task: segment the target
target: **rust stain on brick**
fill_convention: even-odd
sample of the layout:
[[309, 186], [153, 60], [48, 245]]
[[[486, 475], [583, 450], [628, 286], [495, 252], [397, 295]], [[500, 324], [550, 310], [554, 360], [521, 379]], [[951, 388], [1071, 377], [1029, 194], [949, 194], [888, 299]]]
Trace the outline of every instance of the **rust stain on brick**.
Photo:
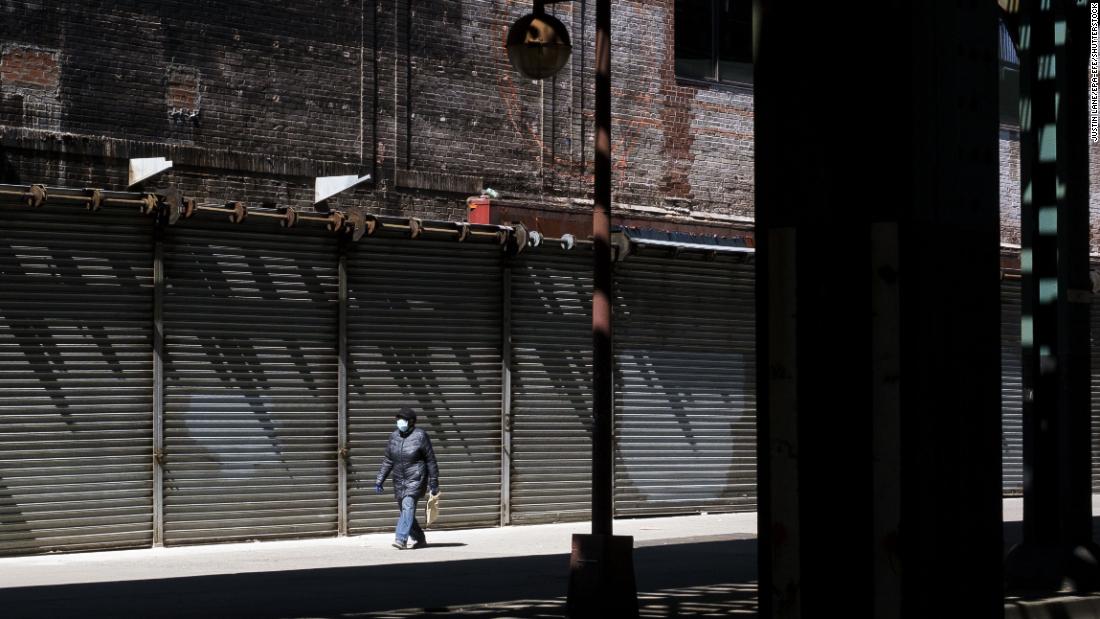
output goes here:
[[618, 191], [622, 192], [625, 188], [630, 168], [630, 158], [638, 146], [637, 133], [637, 127], [649, 124], [641, 119], [615, 119], [612, 135], [614, 140], [617, 133], [619, 137], [618, 144], [613, 146], [612, 153], [616, 160], [612, 163], [613, 176], [618, 176]]
[[15, 88], [28, 88], [46, 91], [57, 91], [60, 79], [60, 53], [55, 50], [46, 50], [22, 46], [12, 46], [3, 49], [0, 53], [0, 85], [6, 89]]
[[167, 81], [166, 102], [169, 108], [179, 108], [189, 110], [195, 110], [199, 108], [199, 74], [197, 69], [186, 67], [171, 67], [168, 71]]
[[[517, 140], [522, 138], [526, 132], [532, 140], [538, 152], [543, 152], [545, 146], [540, 132], [516, 119], [521, 116], [522, 105], [520, 101], [518, 90], [510, 70], [498, 73], [497, 83], [498, 87], [498, 95], [504, 105], [507, 118], [515, 131]], [[502, 35], [501, 40], [505, 40], [507, 36], [508, 25], [505, 23], [501, 28]], [[498, 13], [502, 22], [506, 22], [506, 15], [501, 9]]]
[[660, 104], [660, 117], [664, 138], [663, 152], [667, 168], [658, 188], [664, 195], [673, 198], [690, 198], [692, 194], [690, 174], [694, 160], [692, 149], [694, 142], [694, 135], [691, 130], [692, 105], [697, 89], [693, 87], [678, 85], [675, 74], [675, 28], [672, 2], [666, 2], [666, 16], [663, 23], [664, 37], [664, 52], [662, 65], [659, 71], [659, 93], [662, 100]]

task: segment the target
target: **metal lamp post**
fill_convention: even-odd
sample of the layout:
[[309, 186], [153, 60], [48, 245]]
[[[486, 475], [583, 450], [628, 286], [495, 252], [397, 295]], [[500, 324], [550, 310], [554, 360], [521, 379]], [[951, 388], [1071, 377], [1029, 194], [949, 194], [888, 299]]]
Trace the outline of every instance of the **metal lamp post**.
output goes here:
[[[595, 152], [594, 199], [593, 224], [594, 284], [592, 304], [593, 358], [593, 406], [592, 531], [590, 535], [574, 535], [572, 542], [568, 604], [570, 617], [638, 617], [638, 610], [632, 555], [632, 536], [613, 536], [612, 521], [612, 404], [613, 383], [611, 336], [612, 331], [610, 218], [611, 184], [610, 0], [596, 0]], [[571, 51], [568, 34], [562, 22], [544, 13], [544, 5], [564, 0], [535, 0], [533, 13], [519, 19], [511, 28], [507, 41], [509, 57], [514, 67], [527, 77], [540, 80], [553, 75], [565, 64]]]

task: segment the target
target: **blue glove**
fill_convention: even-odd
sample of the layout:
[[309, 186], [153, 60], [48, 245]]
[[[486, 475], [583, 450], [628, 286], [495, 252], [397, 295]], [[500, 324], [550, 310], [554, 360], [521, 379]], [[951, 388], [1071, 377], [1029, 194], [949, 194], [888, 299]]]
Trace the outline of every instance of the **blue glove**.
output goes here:
[[382, 484], [376, 484], [375, 489], [376, 494], [380, 494], [383, 492], [383, 488]]
[[436, 486], [430, 486], [429, 491], [430, 489], [430, 494], [434, 495], [439, 493], [439, 490], [438, 485], [434, 485]]

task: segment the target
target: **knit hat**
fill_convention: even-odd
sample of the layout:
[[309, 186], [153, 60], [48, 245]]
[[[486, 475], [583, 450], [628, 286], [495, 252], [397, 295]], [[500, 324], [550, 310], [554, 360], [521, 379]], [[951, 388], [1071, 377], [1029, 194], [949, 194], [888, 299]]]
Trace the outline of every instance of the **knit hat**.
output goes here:
[[415, 412], [410, 407], [406, 406], [401, 406], [396, 414], [396, 417], [399, 418], [405, 419], [411, 423], [409, 424], [415, 424], [417, 417]]

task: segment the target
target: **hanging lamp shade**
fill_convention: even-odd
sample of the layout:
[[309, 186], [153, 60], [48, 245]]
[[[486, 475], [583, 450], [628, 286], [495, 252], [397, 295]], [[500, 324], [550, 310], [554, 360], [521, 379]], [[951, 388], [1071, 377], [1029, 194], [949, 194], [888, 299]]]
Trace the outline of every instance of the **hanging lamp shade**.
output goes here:
[[510, 61], [514, 68], [522, 74], [532, 79], [539, 80], [553, 76], [563, 67], [570, 57], [572, 49], [567, 29], [561, 21], [540, 11], [525, 16], [516, 21], [509, 30], [506, 45]]

